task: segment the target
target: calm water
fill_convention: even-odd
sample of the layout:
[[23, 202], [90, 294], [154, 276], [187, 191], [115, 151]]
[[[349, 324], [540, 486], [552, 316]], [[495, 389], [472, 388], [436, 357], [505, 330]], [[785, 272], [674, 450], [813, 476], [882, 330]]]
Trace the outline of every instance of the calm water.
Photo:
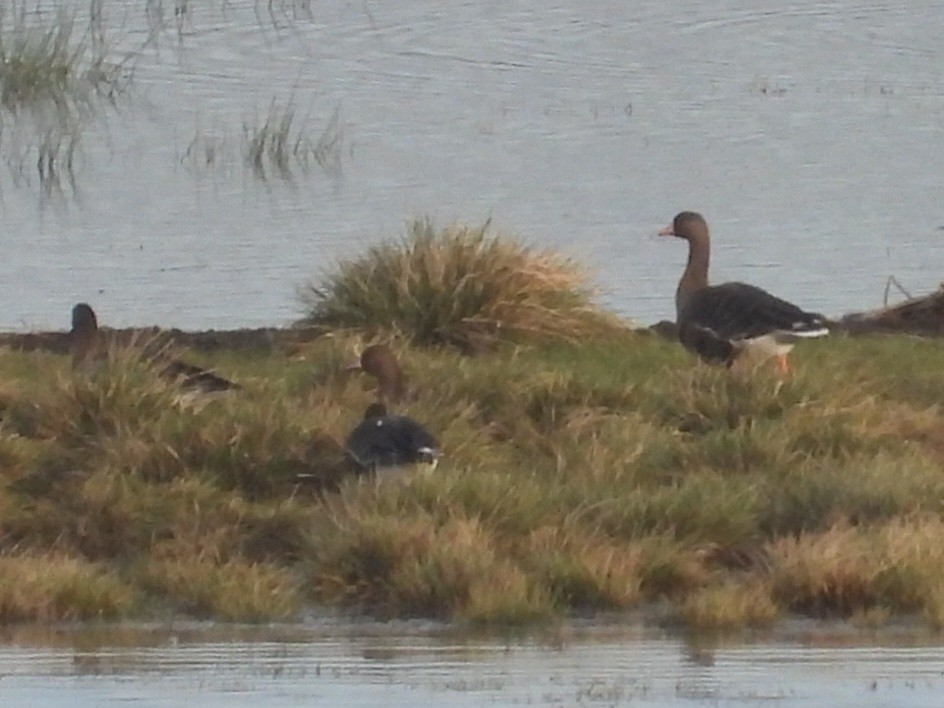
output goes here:
[[[608, 304], [643, 323], [673, 315], [672, 294], [684, 257], [681, 243], [660, 241], [653, 234], [682, 208], [705, 212], [715, 235], [714, 277], [747, 279], [830, 315], [880, 305], [889, 274], [917, 293], [938, 286], [944, 261], [944, 61], [944, 5], [936, 0], [718, 0], [552, 1], [418, 0], [407, 3], [324, 0], [215, 0], [187, 2], [105, 2], [106, 22], [116, 52], [137, 50], [132, 93], [84, 129], [74, 188], [44, 198], [28, 160], [24, 172], [0, 169], [3, 227], [0, 266], [0, 329], [66, 328], [71, 303], [88, 299], [110, 325], [159, 323], [190, 328], [280, 325], [300, 315], [295, 289], [321, 269], [381, 238], [396, 235], [406, 220], [428, 213], [440, 221], [492, 222], [539, 245], [563, 250], [592, 266]], [[257, 122], [273, 99], [284, 102], [292, 96], [316, 139], [337, 110], [335, 168], [260, 180], [240, 163], [238, 146], [244, 122]], [[196, 136], [225, 142], [236, 153], [208, 168], [185, 155]], [[32, 154], [2, 137], [3, 158]], [[175, 21], [174, 5], [188, 9]]]
[[248, 629], [183, 627], [176, 629], [15, 630], [0, 643], [0, 698], [5, 705], [35, 708], [199, 705], [203, 708], [250, 706], [478, 706], [774, 706], [778, 708], [883, 706], [907, 708], [939, 707], [944, 686], [944, 646], [927, 645], [911, 635], [865, 640], [855, 634], [799, 632], [776, 640], [696, 646], [680, 638], [639, 631], [591, 627], [568, 631], [547, 641], [465, 637], [441, 628], [357, 623], [310, 627]]

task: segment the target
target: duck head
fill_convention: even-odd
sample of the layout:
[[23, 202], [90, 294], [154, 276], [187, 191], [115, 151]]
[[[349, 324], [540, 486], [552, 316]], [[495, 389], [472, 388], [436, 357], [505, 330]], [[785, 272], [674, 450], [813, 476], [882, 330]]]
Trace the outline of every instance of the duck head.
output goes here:
[[98, 329], [97, 320], [96, 316], [92, 308], [87, 303], [78, 303], [73, 307], [71, 317], [73, 333], [82, 333], [93, 332]]
[[373, 344], [364, 349], [359, 358], [359, 362], [344, 367], [344, 371], [362, 371], [371, 375], [376, 378], [380, 385], [380, 390], [385, 400], [395, 403], [401, 400], [406, 393], [404, 376], [396, 356], [390, 348], [383, 344]]

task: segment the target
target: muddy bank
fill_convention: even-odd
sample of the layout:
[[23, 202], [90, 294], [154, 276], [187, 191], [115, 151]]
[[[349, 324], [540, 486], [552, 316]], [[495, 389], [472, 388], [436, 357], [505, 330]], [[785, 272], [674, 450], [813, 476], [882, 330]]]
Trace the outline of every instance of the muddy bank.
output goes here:
[[[261, 352], [289, 349], [325, 336], [330, 331], [323, 327], [304, 326], [225, 330], [185, 331], [178, 329], [164, 329], [155, 327], [116, 329], [102, 328], [102, 332], [119, 344], [160, 338], [173, 345], [206, 351], [231, 350], [255, 350]], [[941, 288], [931, 294], [909, 299], [897, 304], [869, 311], [849, 313], [830, 323], [831, 330], [853, 334], [888, 333], [930, 337], [944, 336], [944, 283]], [[68, 332], [57, 332], [0, 333], [0, 345], [23, 351], [42, 350], [65, 354], [68, 349]], [[640, 330], [671, 338], [676, 338], [676, 326], [674, 322], [664, 320]]]
[[[101, 327], [102, 334], [118, 345], [148, 341], [158, 338], [172, 345], [207, 351], [230, 350], [255, 350], [263, 353], [279, 349], [284, 350], [318, 339], [328, 333], [325, 328], [311, 327], [265, 328], [228, 330], [185, 331], [178, 329], [164, 329], [156, 327], [115, 329]], [[0, 333], [0, 346], [7, 346], [15, 350], [24, 351], [41, 350], [64, 354], [68, 352], [68, 332], [49, 332], [19, 333]]]
[[944, 335], [944, 283], [938, 290], [927, 295], [911, 298], [897, 304], [869, 311], [844, 315], [838, 324], [843, 329], [853, 334], [877, 332], [897, 333], [933, 337]]

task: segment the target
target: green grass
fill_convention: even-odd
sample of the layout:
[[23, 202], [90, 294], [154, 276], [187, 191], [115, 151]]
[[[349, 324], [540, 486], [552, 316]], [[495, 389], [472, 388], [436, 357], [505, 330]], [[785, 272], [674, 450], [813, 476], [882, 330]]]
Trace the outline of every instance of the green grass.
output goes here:
[[529, 338], [536, 340], [562, 338], [573, 340], [612, 334], [620, 329], [620, 323], [595, 305], [582, 268], [555, 254], [534, 250], [513, 239], [489, 233], [489, 222], [480, 227], [456, 226], [438, 229], [428, 220], [418, 220], [408, 225], [406, 235], [370, 248], [365, 255], [342, 263], [303, 290], [300, 296], [309, 309], [308, 323], [373, 332], [395, 332], [421, 344], [451, 344], [474, 350], [495, 341]]
[[342, 442], [376, 392], [371, 380], [339, 371], [363, 343], [362, 334], [343, 331], [291, 349], [181, 352], [188, 360], [215, 367], [245, 388], [207, 400], [186, 399], [131, 350], [118, 351], [107, 369], [94, 377], [73, 374], [65, 356], [0, 351], [0, 620], [180, 615], [238, 620], [292, 619], [314, 604], [385, 616], [416, 616], [504, 624], [540, 621], [573, 612], [622, 611], [658, 601], [686, 625], [721, 629], [769, 624], [784, 616], [845, 617], [870, 625], [903, 614], [921, 614], [932, 627], [944, 626], [944, 414], [928, 391], [944, 390], [940, 343], [901, 337], [830, 338], [796, 348], [794, 375], [780, 380], [768, 366], [733, 372], [702, 366], [672, 341], [619, 329], [603, 339], [504, 344], [474, 359], [443, 349], [393, 343], [419, 396], [402, 410], [430, 425], [447, 453], [437, 469], [378, 481], [352, 478], [343, 464]]

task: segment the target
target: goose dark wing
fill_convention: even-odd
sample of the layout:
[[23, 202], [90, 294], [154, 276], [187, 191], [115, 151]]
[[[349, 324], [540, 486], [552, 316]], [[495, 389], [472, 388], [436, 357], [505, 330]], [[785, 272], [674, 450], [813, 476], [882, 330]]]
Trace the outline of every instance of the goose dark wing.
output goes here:
[[383, 424], [383, 418], [372, 418], [361, 421], [348, 436], [345, 447], [348, 453], [359, 465], [368, 468], [393, 463], [385, 461], [390, 458], [393, 449], [388, 430]]
[[179, 380], [184, 387], [202, 391], [206, 393], [237, 389], [241, 388], [239, 385], [202, 368], [177, 360], [171, 360], [161, 371], [168, 378]]
[[420, 461], [430, 461], [439, 456], [438, 443], [434, 436], [416, 421], [405, 416], [392, 416], [390, 422], [391, 433], [394, 437], [397, 446], [411, 462]]
[[438, 445], [434, 437], [417, 422], [404, 416], [385, 416], [363, 420], [351, 433], [346, 442], [346, 447], [351, 457], [359, 464], [367, 468], [392, 466], [422, 461], [430, 461], [438, 457]]
[[734, 340], [757, 337], [777, 331], [795, 332], [799, 333], [821, 329], [827, 325], [821, 315], [807, 312], [787, 301], [777, 297], [758, 287], [743, 283], [734, 282], [705, 288], [694, 293], [678, 318], [680, 326], [687, 325], [709, 330], [721, 339]]
[[688, 322], [683, 322], [678, 329], [678, 336], [679, 340], [685, 348], [696, 353], [705, 361], [723, 364], [730, 366], [738, 355], [740, 349], [727, 339], [720, 337], [710, 329]]

